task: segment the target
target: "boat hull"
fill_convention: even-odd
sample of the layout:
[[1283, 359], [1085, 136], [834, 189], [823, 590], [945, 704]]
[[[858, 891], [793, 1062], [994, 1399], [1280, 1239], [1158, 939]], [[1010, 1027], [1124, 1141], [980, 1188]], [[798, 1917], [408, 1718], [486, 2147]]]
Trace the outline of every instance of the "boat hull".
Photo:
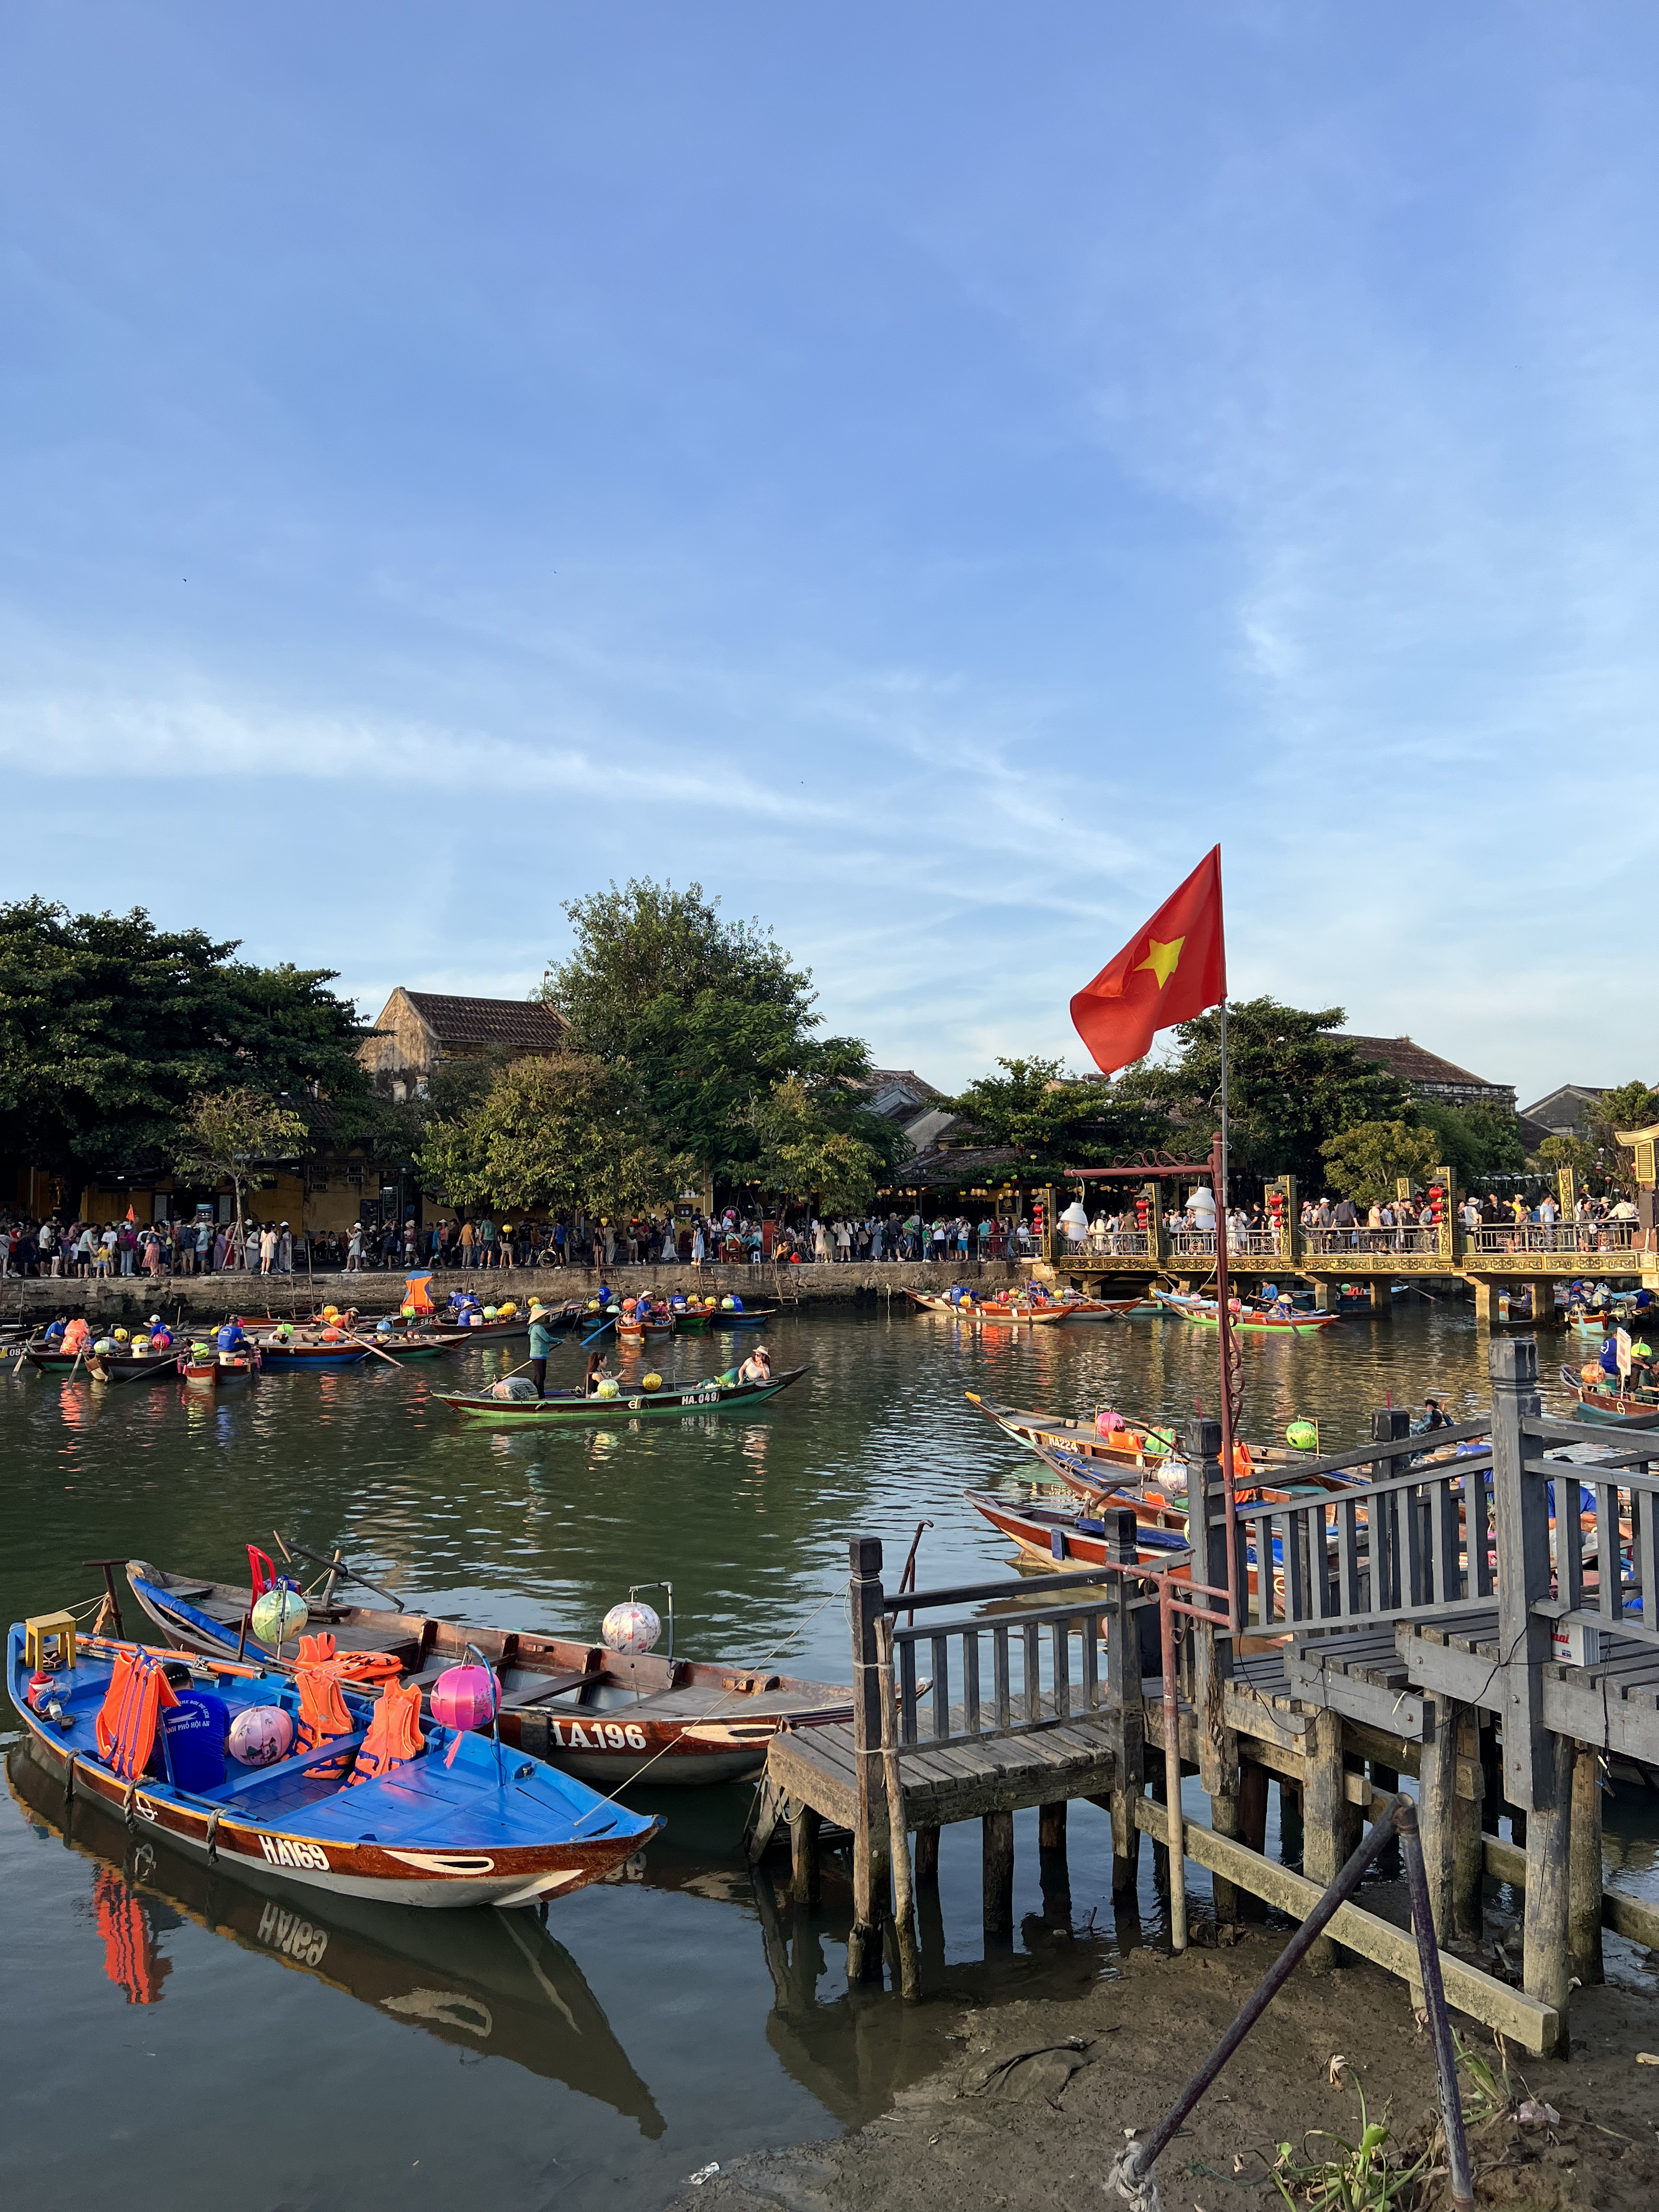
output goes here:
[[[151, 1835], [242, 1878], [429, 1909], [528, 1905], [605, 1878], [659, 1832], [661, 1823], [633, 1816], [599, 1798], [573, 1807], [579, 1820], [593, 1821], [594, 1833], [584, 1841], [503, 1842], [472, 1817], [465, 1802], [442, 1809], [449, 1832], [441, 1835], [430, 1801], [408, 1811], [414, 1784], [397, 1772], [356, 1788], [325, 1792], [312, 1806], [294, 1806], [265, 1819], [214, 1792], [190, 1796], [150, 1777], [129, 1785], [96, 1759], [92, 1718], [109, 1674], [93, 1662], [112, 1648], [87, 1638], [76, 1666], [60, 1677], [67, 1698], [83, 1674], [91, 1675], [90, 1690], [68, 1738], [32, 1710], [25, 1695], [21, 1630], [15, 1626], [8, 1641], [10, 1699], [30, 1735], [36, 1756], [76, 1795], [89, 1796], [126, 1821], [132, 1832]], [[478, 1737], [465, 1737], [459, 1747], [465, 1756], [457, 1788], [489, 1771], [490, 1747]], [[517, 1798], [528, 1793], [512, 1782], [495, 1782], [491, 1792], [522, 1825]], [[436, 1745], [414, 1767], [441, 1764]], [[223, 1673], [247, 1678], [259, 1670], [231, 1666]], [[344, 1826], [371, 1831], [354, 1838], [336, 1831]], [[551, 1777], [537, 1788], [563, 1790]], [[356, 1718], [363, 1704], [347, 1696]]]
[[438, 1401], [477, 1425], [525, 1427], [623, 1425], [640, 1419], [665, 1419], [748, 1411], [769, 1401], [809, 1371], [803, 1368], [777, 1376], [768, 1384], [737, 1384], [721, 1389], [712, 1383], [690, 1389], [653, 1393], [637, 1392], [611, 1399], [586, 1398], [495, 1399], [483, 1396], [438, 1394]]

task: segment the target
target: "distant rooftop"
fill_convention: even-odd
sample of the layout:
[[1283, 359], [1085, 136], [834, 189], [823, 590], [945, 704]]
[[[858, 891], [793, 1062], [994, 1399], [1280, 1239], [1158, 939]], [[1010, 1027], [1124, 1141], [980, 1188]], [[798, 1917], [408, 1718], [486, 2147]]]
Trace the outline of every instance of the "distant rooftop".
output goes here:
[[1492, 1082], [1422, 1047], [1408, 1036], [1387, 1037], [1349, 1035], [1346, 1038], [1361, 1059], [1382, 1065], [1413, 1090], [1441, 1094], [1504, 1099], [1513, 1108], [1514, 1086]]
[[422, 993], [405, 989], [404, 996], [444, 1048], [481, 1049], [497, 1045], [512, 1049], [558, 1050], [567, 1029], [563, 1018], [542, 1002]]

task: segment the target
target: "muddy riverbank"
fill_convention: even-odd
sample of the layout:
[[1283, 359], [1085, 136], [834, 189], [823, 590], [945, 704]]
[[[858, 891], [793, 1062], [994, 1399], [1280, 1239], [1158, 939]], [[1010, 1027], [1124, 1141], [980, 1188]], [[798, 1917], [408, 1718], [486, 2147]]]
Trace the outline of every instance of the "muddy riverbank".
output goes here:
[[[927, 2006], [953, 2057], [932, 2077], [899, 2094], [890, 2112], [845, 2138], [742, 2158], [675, 2200], [676, 2212], [868, 2212], [902, 2206], [908, 2212], [1053, 2212], [1053, 2208], [1103, 2203], [1103, 2175], [1129, 2129], [1147, 2132], [1222, 2033], [1285, 1936], [1252, 1929], [1234, 1946], [1198, 1948], [1182, 1959], [1139, 1948], [1083, 1996], [979, 2009], [944, 1995]], [[1238, 2212], [1283, 2203], [1270, 2172], [1283, 2142], [1298, 2160], [1322, 2157], [1360, 2136], [1360, 2094], [1370, 2118], [1384, 2118], [1409, 2158], [1431, 2139], [1436, 2101], [1432, 2052], [1401, 1985], [1366, 1966], [1317, 1975], [1304, 1971], [1274, 2003], [1158, 2166], [1164, 2212]], [[1649, 2212], [1659, 2199], [1659, 2068], [1638, 2064], [1637, 2052], [1659, 2049], [1659, 1980], [1644, 1954], [1632, 1950], [1602, 1989], [1575, 1994], [1571, 2061], [1511, 2061], [1513, 2087], [1559, 2114], [1556, 2124], [1524, 2126], [1504, 2116], [1488, 2118], [1471, 2136], [1480, 2203], [1548, 2211]], [[1422, 2192], [1401, 2200], [1413, 2212], [1449, 2203], [1443, 2179], [1427, 2179]], [[1493, 2047], [1465, 2021], [1467, 2038], [1495, 2063]]]

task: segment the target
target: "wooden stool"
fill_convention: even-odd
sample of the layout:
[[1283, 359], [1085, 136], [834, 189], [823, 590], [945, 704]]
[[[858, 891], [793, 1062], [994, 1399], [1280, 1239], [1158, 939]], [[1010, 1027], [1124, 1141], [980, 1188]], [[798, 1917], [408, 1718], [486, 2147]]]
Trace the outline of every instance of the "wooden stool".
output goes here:
[[32, 1671], [45, 1668], [46, 1644], [55, 1639], [63, 1667], [73, 1668], [76, 1663], [76, 1625], [71, 1613], [66, 1611], [25, 1619], [25, 1666]]

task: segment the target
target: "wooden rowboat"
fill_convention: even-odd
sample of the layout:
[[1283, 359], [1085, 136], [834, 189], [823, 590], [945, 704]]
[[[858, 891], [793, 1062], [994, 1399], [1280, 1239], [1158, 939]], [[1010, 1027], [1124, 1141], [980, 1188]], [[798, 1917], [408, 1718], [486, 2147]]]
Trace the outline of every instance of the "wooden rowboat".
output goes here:
[[26, 1349], [24, 1355], [39, 1371], [68, 1379], [76, 1374], [114, 1385], [159, 1383], [168, 1379], [177, 1383], [179, 1375], [177, 1354], [171, 1349], [152, 1355], [85, 1353], [80, 1357], [78, 1370], [75, 1354], [40, 1353]]
[[1593, 1424], [1640, 1430], [1659, 1426], [1659, 1401], [1649, 1397], [1604, 1395], [1587, 1387], [1574, 1370], [1563, 1364], [1559, 1370], [1562, 1385], [1573, 1393], [1578, 1402], [1577, 1418]]
[[[311, 1626], [333, 1633], [339, 1650], [389, 1652], [422, 1688], [471, 1649], [494, 1669], [501, 1685], [501, 1740], [609, 1790], [650, 1768], [653, 1784], [696, 1785], [738, 1780], [760, 1771], [769, 1740], [781, 1730], [848, 1719], [852, 1692], [726, 1660], [707, 1662], [619, 1652], [546, 1632], [507, 1632], [405, 1612], [309, 1601]], [[198, 1653], [234, 1653], [253, 1596], [249, 1586], [191, 1579], [137, 1559], [128, 1562], [127, 1577], [143, 1611], [172, 1642]], [[298, 1649], [293, 1639], [283, 1646], [277, 1662], [290, 1663]]]
[[[1245, 1308], [1232, 1317], [1232, 1328], [1249, 1333], [1278, 1334], [1297, 1336], [1313, 1334], [1334, 1323], [1340, 1317], [1333, 1311], [1273, 1315]], [[1218, 1328], [1218, 1316], [1214, 1301], [1185, 1300], [1168, 1293], [1156, 1291], [1159, 1304], [1198, 1326]]]
[[473, 1421], [523, 1427], [623, 1424], [634, 1419], [748, 1412], [774, 1398], [809, 1370], [804, 1367], [776, 1374], [769, 1383], [720, 1383], [713, 1378], [648, 1393], [635, 1384], [623, 1387], [614, 1398], [588, 1396], [579, 1391], [552, 1393], [541, 1398], [495, 1397], [488, 1394], [437, 1395], [437, 1401]]
[[[354, 1732], [264, 1767], [226, 1759], [224, 1780], [194, 1791], [175, 1786], [164, 1771], [127, 1783], [100, 1756], [94, 1728], [119, 1655], [138, 1648], [95, 1638], [82, 1640], [74, 1667], [60, 1669], [32, 1706], [21, 1624], [9, 1631], [8, 1673], [9, 1695], [47, 1768], [127, 1821], [134, 1832], [161, 1838], [231, 1873], [259, 1878], [277, 1870], [284, 1881], [349, 1896], [428, 1907], [526, 1905], [601, 1879], [647, 1843], [662, 1825], [607, 1802], [572, 1776], [502, 1752], [486, 1737], [432, 1727], [419, 1753], [388, 1773], [362, 1784], [319, 1778], [317, 1768], [360, 1747], [373, 1714], [373, 1701], [349, 1686], [341, 1691]], [[290, 1676], [222, 1657], [202, 1662], [195, 1686], [223, 1699], [232, 1722], [249, 1705], [278, 1706], [297, 1723], [299, 1696]]]
[[954, 1304], [948, 1297], [907, 1288], [906, 1295], [920, 1307], [975, 1326], [1012, 1327], [1062, 1324], [1073, 1317], [1072, 1307], [1060, 1304], [1025, 1305], [1002, 1301], [972, 1302], [967, 1297]]

